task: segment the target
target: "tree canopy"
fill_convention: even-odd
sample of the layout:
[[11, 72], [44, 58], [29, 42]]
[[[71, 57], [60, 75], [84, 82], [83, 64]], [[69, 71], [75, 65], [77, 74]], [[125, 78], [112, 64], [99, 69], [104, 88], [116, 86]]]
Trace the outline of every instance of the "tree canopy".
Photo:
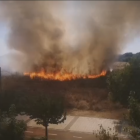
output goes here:
[[138, 59], [132, 59], [129, 66], [127, 66], [123, 69], [115, 71], [114, 71], [109, 75], [107, 80], [108, 86], [110, 93], [111, 97], [114, 101], [118, 101], [122, 103], [122, 104], [126, 104], [128, 103], [128, 99], [127, 101], [130, 91], [135, 91], [137, 98], [140, 99], [140, 77], [139, 79], [140, 75], [140, 60]]
[[45, 133], [46, 139], [48, 139], [48, 135], [47, 128], [49, 124], [56, 124], [64, 122], [65, 119], [66, 121], [66, 113], [65, 108], [64, 101], [63, 97], [59, 95], [60, 96], [55, 95], [42, 93], [39, 93], [35, 95], [30, 97], [28, 101], [28, 108], [26, 108], [25, 112], [29, 115], [31, 119], [36, 119], [34, 120], [38, 123], [36, 124], [40, 124], [44, 126], [46, 130]]
[[0, 139], [3, 140], [24, 140], [24, 133], [26, 129], [26, 127], [27, 127], [25, 122], [23, 121], [17, 120], [16, 117], [16, 110], [15, 105], [11, 105], [11, 107], [10, 107], [8, 112], [4, 112], [0, 111]]
[[140, 140], [140, 101], [139, 103], [135, 96], [135, 92], [131, 92], [129, 97], [128, 98], [128, 104], [129, 110], [128, 115], [127, 113], [125, 117], [129, 125], [123, 129], [131, 135], [134, 140]]

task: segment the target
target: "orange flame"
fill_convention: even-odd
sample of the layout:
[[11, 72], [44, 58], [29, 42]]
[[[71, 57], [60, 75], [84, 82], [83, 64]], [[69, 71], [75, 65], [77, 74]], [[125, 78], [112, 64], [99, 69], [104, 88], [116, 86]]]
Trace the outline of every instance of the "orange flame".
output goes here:
[[32, 79], [36, 77], [37, 77], [50, 80], [56, 80], [63, 81], [68, 80], [83, 79], [91, 79], [98, 78], [102, 76], [105, 76], [106, 75], [106, 71], [102, 71], [100, 74], [96, 75], [77, 75], [70, 73], [67, 72], [63, 74], [61, 72], [53, 73], [47, 73], [43, 70], [39, 71], [41, 72], [34, 72], [28, 73], [24, 73], [25, 76], [28, 76]]

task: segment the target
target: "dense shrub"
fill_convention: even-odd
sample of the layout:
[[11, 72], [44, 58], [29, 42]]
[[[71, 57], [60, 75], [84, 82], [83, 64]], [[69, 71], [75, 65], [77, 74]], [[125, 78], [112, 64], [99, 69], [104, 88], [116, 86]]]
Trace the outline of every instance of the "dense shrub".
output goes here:
[[135, 95], [134, 92], [131, 92], [129, 97], [128, 100], [129, 108], [129, 112], [126, 116], [126, 119], [129, 125], [129, 126], [124, 128], [124, 130], [130, 134], [130, 136], [136, 140], [140, 140], [140, 104], [136, 98], [135, 99]]
[[140, 77], [140, 61], [139, 59], [135, 59], [131, 61], [129, 66], [127, 66], [123, 69], [115, 71], [114, 71], [109, 75], [107, 80], [108, 86], [110, 92], [109, 94], [110, 98], [114, 101], [118, 101], [125, 105], [128, 103], [128, 98], [130, 91], [135, 91], [136, 95], [136, 96], [140, 101]]
[[26, 129], [26, 123], [22, 121], [16, 120], [16, 116], [15, 107], [13, 104], [9, 109], [9, 111], [7, 112], [0, 112], [0, 140], [24, 140], [24, 132]]

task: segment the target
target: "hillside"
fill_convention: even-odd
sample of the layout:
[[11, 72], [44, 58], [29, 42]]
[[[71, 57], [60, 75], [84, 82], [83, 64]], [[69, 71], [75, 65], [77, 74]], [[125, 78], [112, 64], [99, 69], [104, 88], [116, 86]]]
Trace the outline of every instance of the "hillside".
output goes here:
[[140, 59], [140, 52], [139, 52], [135, 54], [134, 54], [130, 52], [120, 55], [119, 56], [117, 61], [122, 62], [128, 62], [133, 58], [135, 58]]

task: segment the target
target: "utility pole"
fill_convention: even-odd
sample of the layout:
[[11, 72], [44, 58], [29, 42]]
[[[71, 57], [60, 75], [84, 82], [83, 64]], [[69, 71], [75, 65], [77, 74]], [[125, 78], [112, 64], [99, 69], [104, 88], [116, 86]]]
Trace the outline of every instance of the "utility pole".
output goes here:
[[1, 66], [0, 69], [0, 95], [2, 91], [2, 86], [1, 77], [2, 79], [1, 72]]

